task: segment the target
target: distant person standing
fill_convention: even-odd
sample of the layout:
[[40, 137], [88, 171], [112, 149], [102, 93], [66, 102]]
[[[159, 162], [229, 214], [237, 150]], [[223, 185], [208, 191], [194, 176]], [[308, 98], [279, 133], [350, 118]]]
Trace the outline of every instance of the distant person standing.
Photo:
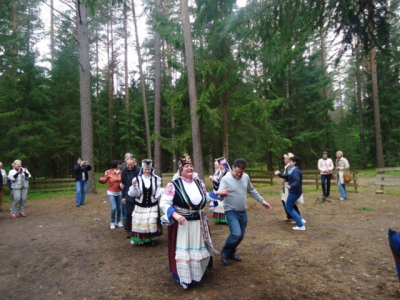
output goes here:
[[222, 197], [227, 221], [229, 226], [230, 234], [226, 240], [224, 245], [222, 248], [222, 261], [224, 265], [228, 265], [230, 260], [241, 261], [242, 259], [236, 255], [236, 250], [243, 239], [247, 225], [248, 220], [247, 215], [247, 203], [246, 198], [247, 194], [250, 194], [252, 198], [261, 203], [267, 211], [271, 210], [271, 206], [265, 201], [253, 186], [248, 175], [244, 173], [246, 168], [246, 160], [239, 158], [234, 161], [232, 171], [227, 173], [222, 179], [220, 183], [219, 188], [216, 194]]
[[0, 162], [0, 173], [1, 171], [0, 177], [1, 175], [0, 182], [1, 187], [0, 192], [0, 212], [2, 212], [2, 204], [5, 188], [5, 187], [7, 183], [7, 175], [5, 171], [2, 167], [2, 162]]
[[327, 151], [323, 151], [323, 156], [318, 162], [318, 170], [320, 171], [321, 179], [321, 183], [323, 194], [323, 198], [328, 198], [330, 195], [330, 187], [331, 179], [333, 174], [332, 172], [334, 168], [334, 165], [332, 159], [328, 158], [328, 154]]
[[79, 157], [77, 161], [77, 164], [73, 166], [76, 185], [76, 207], [79, 207], [80, 205], [84, 205], [85, 198], [87, 186], [87, 181], [89, 177], [88, 173], [91, 169], [91, 167], [88, 162]]
[[9, 173], [8, 180], [10, 180], [12, 189], [13, 196], [13, 200], [11, 212], [11, 218], [14, 219], [16, 218], [16, 212], [19, 204], [20, 216], [25, 217], [26, 215], [24, 211], [25, 204], [26, 202], [29, 185], [29, 180], [28, 180], [31, 176], [28, 170], [22, 167], [22, 163], [21, 160], [14, 160], [14, 168]]
[[343, 157], [343, 152], [341, 151], [337, 151], [336, 154], [336, 162], [337, 180], [337, 184], [339, 188], [340, 192], [340, 196], [339, 200], [343, 201], [347, 199], [347, 192], [344, 180], [344, 174], [350, 167], [349, 163], [347, 159]]

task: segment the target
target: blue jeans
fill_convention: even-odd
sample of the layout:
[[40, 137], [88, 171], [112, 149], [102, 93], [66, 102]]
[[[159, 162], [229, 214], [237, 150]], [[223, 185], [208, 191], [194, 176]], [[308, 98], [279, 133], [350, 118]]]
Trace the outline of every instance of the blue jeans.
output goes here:
[[248, 220], [246, 211], [242, 212], [239, 212], [232, 210], [224, 212], [227, 219], [230, 231], [230, 234], [227, 239], [222, 249], [222, 253], [229, 256], [236, 254], [236, 249], [243, 239], [247, 225]]
[[347, 192], [345, 184], [342, 184], [340, 180], [339, 175], [337, 179], [337, 184], [339, 188], [340, 192], [340, 197], [344, 199], [347, 199]]
[[122, 195], [115, 196], [111, 195], [108, 195], [111, 207], [111, 222], [114, 223], [115, 223], [115, 213], [117, 210], [117, 222], [118, 224], [121, 220], [121, 209], [122, 199]]
[[298, 214], [294, 208], [296, 201], [300, 198], [301, 194], [289, 194], [285, 204], [285, 207], [288, 213], [289, 213], [296, 223], [298, 227], [302, 227], [304, 225], [302, 221], [302, 217]]
[[[330, 186], [331, 180], [331, 176], [330, 174], [328, 175], [321, 175], [321, 184], [324, 198], [325, 197], [329, 197], [330, 193]], [[326, 189], [325, 182], [327, 182], [327, 187]]]
[[85, 199], [87, 185], [87, 181], [85, 180], [79, 180], [77, 181], [76, 182], [76, 205], [81, 205], [84, 203]]

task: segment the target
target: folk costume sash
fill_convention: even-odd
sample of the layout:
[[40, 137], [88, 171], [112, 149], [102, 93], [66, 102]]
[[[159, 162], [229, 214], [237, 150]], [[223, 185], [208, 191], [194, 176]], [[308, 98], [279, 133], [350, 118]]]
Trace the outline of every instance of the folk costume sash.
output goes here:
[[206, 215], [204, 211], [204, 209], [198, 210], [192, 210], [183, 208], [176, 206], [174, 206], [176, 212], [177, 212], [182, 215], [197, 213], [200, 215], [200, 225], [201, 231], [206, 249], [207, 249], [210, 254], [213, 255], [219, 254], [219, 252], [218, 251], [214, 249], [210, 235], [208, 225], [208, 220]]

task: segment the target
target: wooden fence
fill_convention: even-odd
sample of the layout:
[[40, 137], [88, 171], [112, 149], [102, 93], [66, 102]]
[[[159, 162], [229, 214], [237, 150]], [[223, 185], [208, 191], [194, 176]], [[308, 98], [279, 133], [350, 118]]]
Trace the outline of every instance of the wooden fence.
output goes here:
[[[272, 185], [275, 177], [278, 178], [280, 177], [275, 176], [273, 172], [265, 171], [253, 170], [245, 171], [251, 179], [252, 183], [268, 183]], [[320, 182], [321, 176], [319, 171], [313, 170], [302, 170], [303, 176], [303, 185], [314, 185], [317, 189], [321, 186]], [[357, 170], [349, 170], [350, 175], [351, 173], [352, 180], [350, 183], [346, 183], [346, 186], [354, 187], [356, 194], [358, 191], [358, 186], [359, 186], [357, 182], [358, 180], [357, 176], [358, 172]], [[335, 178], [331, 184], [336, 182], [336, 172], [335, 174]]]
[[34, 179], [29, 181], [29, 190], [32, 191], [51, 192], [56, 191], [75, 190], [76, 188], [75, 180], [72, 178], [60, 178], [58, 179]]
[[400, 167], [393, 167], [389, 168], [378, 168], [376, 169], [377, 173], [378, 173], [376, 177], [380, 179], [374, 183], [381, 186], [381, 189], [376, 191], [377, 194], [383, 194], [384, 192], [384, 186], [400, 186], [400, 175], [396, 174], [389, 174], [391, 173], [400, 171]]

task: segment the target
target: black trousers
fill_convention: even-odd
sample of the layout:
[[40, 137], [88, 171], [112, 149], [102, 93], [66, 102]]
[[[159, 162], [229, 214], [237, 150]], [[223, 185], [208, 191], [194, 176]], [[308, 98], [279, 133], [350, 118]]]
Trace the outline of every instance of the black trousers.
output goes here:
[[[285, 203], [282, 199], [282, 202], [285, 212], [287, 216], [287, 219], [292, 219], [292, 218], [288, 212], [287, 211], [285, 207]], [[293, 207], [296, 212], [300, 215], [301, 215], [298, 208], [296, 204], [295, 203], [294, 207]]]
[[126, 200], [126, 215], [125, 230], [129, 232], [133, 231], [132, 230], [132, 214], [134, 210], [135, 206], [134, 202], [133, 202]]
[[[329, 197], [330, 195], [330, 191], [331, 175], [329, 174], [327, 175], [321, 175], [321, 184], [323, 192], [323, 196], [325, 197]], [[326, 187], [325, 185], [325, 181], [327, 185]]]

